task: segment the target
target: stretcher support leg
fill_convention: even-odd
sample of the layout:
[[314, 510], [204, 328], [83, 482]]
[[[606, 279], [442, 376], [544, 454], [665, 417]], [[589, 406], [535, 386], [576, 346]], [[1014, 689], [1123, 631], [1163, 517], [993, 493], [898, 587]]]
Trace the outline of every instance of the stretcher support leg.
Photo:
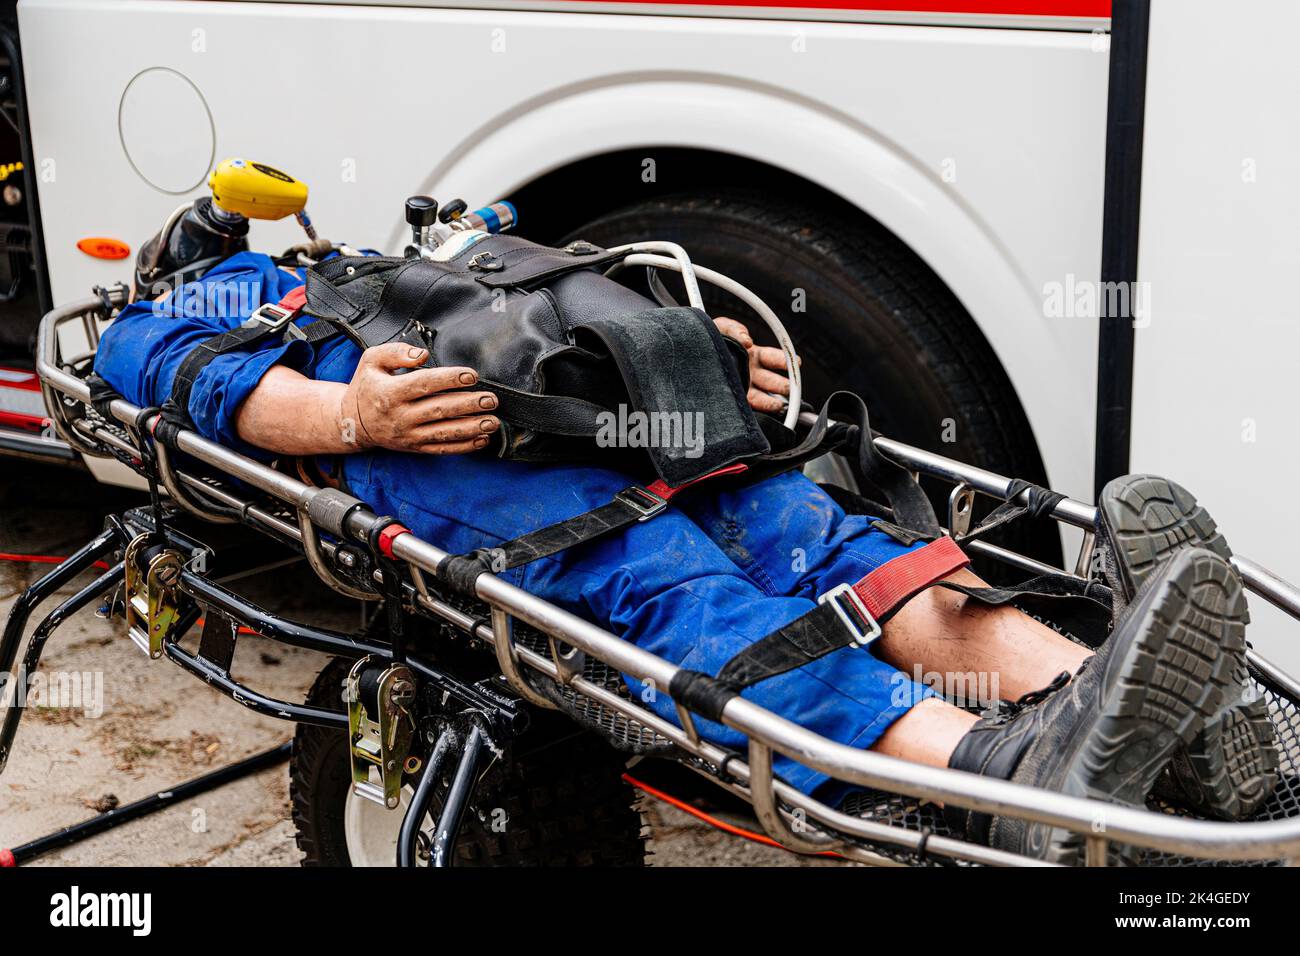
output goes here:
[[120, 531], [115, 527], [110, 527], [98, 535], [86, 545], [32, 584], [17, 598], [8, 616], [3, 634], [0, 638], [0, 674], [11, 673], [26, 624], [35, 607], [67, 584], [70, 580], [91, 567], [120, 544]]
[[434, 867], [449, 867], [452, 863], [451, 853], [465, 812], [473, 792], [480, 760], [487, 739], [481, 728], [475, 723], [467, 734], [456, 770], [443, 805], [430, 846], [430, 865]]
[[415, 867], [418, 855], [418, 841], [421, 823], [426, 815], [446, 763], [450, 755], [456, 752], [461, 742], [459, 734], [452, 728], [448, 727], [441, 734], [434, 745], [412, 800], [404, 816], [399, 834], [397, 866], [402, 867]]
[[[99, 542], [99, 538], [27, 589], [19, 599], [9, 617], [0, 651], [0, 674], [5, 682], [0, 688], [0, 698], [12, 694], [0, 732], [0, 774], [6, 766], [19, 721], [25, 710], [23, 690], [18, 684], [37, 669], [44, 646], [51, 633], [70, 616], [118, 584], [124, 577], [124, 563], [119, 563], [51, 611], [39, 624], [30, 639], [21, 668], [15, 675], [13, 665], [27, 620], [36, 605], [81, 570], [93, 565], [103, 553], [107, 553], [116, 537], [114, 531], [109, 545], [101, 550], [93, 547]], [[76, 561], [78, 566], [69, 570], [69, 564]]]

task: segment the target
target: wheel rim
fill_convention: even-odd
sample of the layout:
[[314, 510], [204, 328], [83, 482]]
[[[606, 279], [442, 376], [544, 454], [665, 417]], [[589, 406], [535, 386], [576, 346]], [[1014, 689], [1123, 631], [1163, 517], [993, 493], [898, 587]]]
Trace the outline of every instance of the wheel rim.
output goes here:
[[[353, 867], [395, 867], [398, 839], [402, 821], [413, 797], [413, 787], [405, 786], [401, 790], [399, 807], [390, 810], [368, 799], [356, 795], [349, 785], [346, 797], [343, 817], [345, 842], [349, 860]], [[427, 813], [420, 827], [420, 832], [429, 838], [434, 830], [434, 821]], [[417, 865], [425, 865], [425, 860], [417, 858]]]

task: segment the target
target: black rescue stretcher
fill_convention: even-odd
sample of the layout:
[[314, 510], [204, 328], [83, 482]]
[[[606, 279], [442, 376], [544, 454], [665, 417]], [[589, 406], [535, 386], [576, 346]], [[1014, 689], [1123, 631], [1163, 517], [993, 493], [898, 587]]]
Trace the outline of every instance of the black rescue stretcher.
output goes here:
[[[814, 612], [754, 645], [713, 676], [681, 669], [504, 581], [499, 572], [660, 513], [675, 495], [697, 493], [744, 470], [734, 462], [675, 486], [664, 480], [629, 488], [601, 508], [478, 554], [452, 555], [337, 489], [318, 487], [213, 443], [178, 421], [90, 387], [93, 353], [64, 357], [61, 332], [76, 324], [91, 336], [127, 301], [124, 287], [48, 313], [41, 328], [37, 371], [58, 434], [81, 454], [116, 458], [147, 480], [152, 504], [107, 518], [105, 531], [30, 587], [16, 602], [0, 641], [0, 673], [35, 672], [46, 640], [70, 614], [106, 596], [147, 658], [170, 660], [243, 706], [299, 725], [299, 748], [308, 729], [325, 728], [346, 744], [354, 798], [388, 820], [378, 859], [365, 857], [362, 835], [347, 837], [352, 862], [447, 865], [467, 816], [484, 788], [508, 791], [530, 725], [554, 710], [613, 746], [621, 761], [668, 760], [743, 800], [769, 836], [788, 849], [886, 865], [1023, 865], [1037, 862], [961, 839], [946, 827], [938, 802], [1052, 824], [1084, 835], [1089, 865], [1105, 865], [1113, 843], [1139, 847], [1141, 862], [1152, 865], [1283, 865], [1300, 859], [1300, 684], [1252, 650], [1249, 673], [1268, 702], [1280, 753], [1280, 782], [1267, 804], [1248, 822], [1211, 822], [1153, 796], [1147, 812], [903, 761], [830, 741], [744, 699], [741, 689], [848, 644], [865, 644], [908, 598], [980, 555], [1019, 575], [1023, 583], [994, 588], [955, 588], [991, 604], [1013, 603], [1094, 644], [1104, 636], [1110, 598], [1091, 567], [1096, 509], [1060, 494], [877, 436], [857, 396], [839, 393], [816, 414], [795, 404], [789, 416], [788, 468], [830, 451], [845, 455], [890, 504], [869, 503], [849, 488], [836, 497], [886, 518], [881, 527], [899, 537], [931, 542], [861, 580], [827, 593]], [[302, 559], [331, 589], [382, 608], [362, 631], [344, 634], [293, 622], [254, 605], [221, 583], [286, 556]], [[232, 678], [231, 665], [243, 627], [272, 640], [325, 652], [345, 662], [346, 709], [270, 698]], [[987, 531], [1013, 520], [1053, 521], [1083, 529], [1082, 546], [1072, 570], [1059, 569], [982, 540]], [[773, 754], [784, 754], [854, 789], [835, 807], [798, 792], [772, 773]], [[1233, 559], [1248, 589], [1294, 617], [1300, 616], [1300, 591], [1245, 558]], [[630, 674], [672, 696], [679, 724], [661, 719], [629, 693], [620, 674]], [[36, 606], [102, 560], [111, 566], [44, 617], [23, 645]], [[700, 737], [696, 717], [719, 721], [747, 737], [745, 751], [726, 750]], [[939, 522], [916, 483], [918, 474], [951, 486], [946, 520]], [[640, 249], [600, 263], [673, 269], [675, 260]], [[13, 706], [0, 729], [0, 770], [11, 751], [23, 709]], [[970, 527], [977, 495], [998, 502], [978, 527]], [[182, 642], [202, 617], [198, 642]], [[246, 547], [249, 536], [281, 548]]]

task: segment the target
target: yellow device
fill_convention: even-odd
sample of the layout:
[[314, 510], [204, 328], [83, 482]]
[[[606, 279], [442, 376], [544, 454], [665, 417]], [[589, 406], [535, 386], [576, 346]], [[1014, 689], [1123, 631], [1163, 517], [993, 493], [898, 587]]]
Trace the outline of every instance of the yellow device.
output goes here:
[[208, 182], [215, 203], [224, 211], [262, 220], [276, 220], [301, 213], [305, 207], [308, 193], [307, 185], [279, 170], [264, 164], [234, 158], [222, 161], [212, 172]]

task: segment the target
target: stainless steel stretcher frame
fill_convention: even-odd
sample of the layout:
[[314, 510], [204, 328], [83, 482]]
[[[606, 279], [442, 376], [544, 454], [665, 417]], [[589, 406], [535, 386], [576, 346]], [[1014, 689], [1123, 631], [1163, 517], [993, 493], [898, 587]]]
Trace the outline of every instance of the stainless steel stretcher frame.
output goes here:
[[[386, 540], [387, 562], [374, 555], [376, 538], [390, 522], [335, 490], [316, 488], [185, 430], [175, 448], [207, 468], [179, 467], [161, 442], [142, 448], [140, 409], [121, 399], [111, 402], [112, 422], [95, 412], [86, 380], [99, 324], [125, 303], [122, 289], [51, 311], [41, 326], [38, 368], [47, 405], [59, 434], [78, 452], [149, 465], [170, 498], [169, 514], [180, 508], [206, 521], [240, 522], [300, 551], [322, 580], [348, 596], [373, 599], [385, 594], [406, 613], [427, 616], [490, 647], [513, 700], [500, 680], [470, 685], [422, 660], [419, 647], [395, 634], [385, 641], [305, 627], [251, 606], [205, 575], [178, 543], [148, 569], [161, 594], [182, 594], [189, 609], [127, 608], [134, 638], [154, 657], [165, 656], [244, 705], [286, 720], [348, 727], [348, 716], [270, 698], [232, 680], [228, 668], [236, 632], [231, 628], [230, 646], [184, 651], [178, 640], [205, 607], [270, 638], [343, 656], [403, 664], [415, 682], [433, 681], [470, 716], [429, 753], [429, 764], [461, 754], [456, 773], [437, 825], [431, 861], [444, 863], [467, 799], [477, 755], [491, 735], [507, 731], [528, 705], [561, 710], [633, 752], [670, 756], [748, 802], [769, 836], [801, 854], [836, 851], [849, 859], [878, 864], [1032, 865], [1037, 862], [950, 836], [933, 804], [946, 803], [1068, 828], [1085, 836], [1087, 865], [1106, 865], [1111, 842], [1141, 847], [1141, 862], [1153, 865], [1288, 865], [1300, 861], [1300, 683], [1252, 651], [1249, 664], [1277, 727], [1283, 779], [1270, 803], [1251, 821], [1235, 823], [1204, 821], [1163, 803], [1139, 810], [916, 764], [833, 742], [738, 696], [725, 705], [721, 720], [748, 738], [747, 753], [734, 753], [700, 738], [692, 713], [678, 702], [679, 727], [649, 711], [628, 694], [619, 675], [629, 674], [666, 693], [677, 667], [489, 573], [476, 579], [476, 605], [441, 595], [429, 581], [446, 552], [408, 531]], [[27, 620], [35, 606], [101, 558], [128, 550], [141, 528], [111, 518], [107, 530], [19, 598], [0, 646], [0, 673], [12, 672]], [[953, 485], [947, 523], [956, 529], [968, 520], [974, 494], [1005, 500], [1009, 478], [884, 438], [875, 439], [879, 450], [908, 468]], [[771, 763], [778, 752], [860, 789], [837, 809], [801, 793], [774, 776]], [[24, 660], [33, 671], [46, 638], [69, 614], [119, 585], [133, 570], [120, 561], [42, 620], [30, 640]], [[1233, 559], [1248, 589], [1294, 618], [1300, 617], [1300, 590], [1245, 558]], [[1067, 497], [1050, 517], [1085, 532], [1073, 575], [1088, 573], [1096, 509]], [[411, 865], [416, 830], [430, 801], [420, 786], [403, 823], [397, 861]], [[972, 541], [970, 550], [1032, 574], [1056, 569], [987, 542]], [[92, 352], [66, 360], [60, 353], [60, 334], [73, 323], [84, 326]], [[10, 707], [0, 739], [0, 769], [7, 758], [21, 709]]]

